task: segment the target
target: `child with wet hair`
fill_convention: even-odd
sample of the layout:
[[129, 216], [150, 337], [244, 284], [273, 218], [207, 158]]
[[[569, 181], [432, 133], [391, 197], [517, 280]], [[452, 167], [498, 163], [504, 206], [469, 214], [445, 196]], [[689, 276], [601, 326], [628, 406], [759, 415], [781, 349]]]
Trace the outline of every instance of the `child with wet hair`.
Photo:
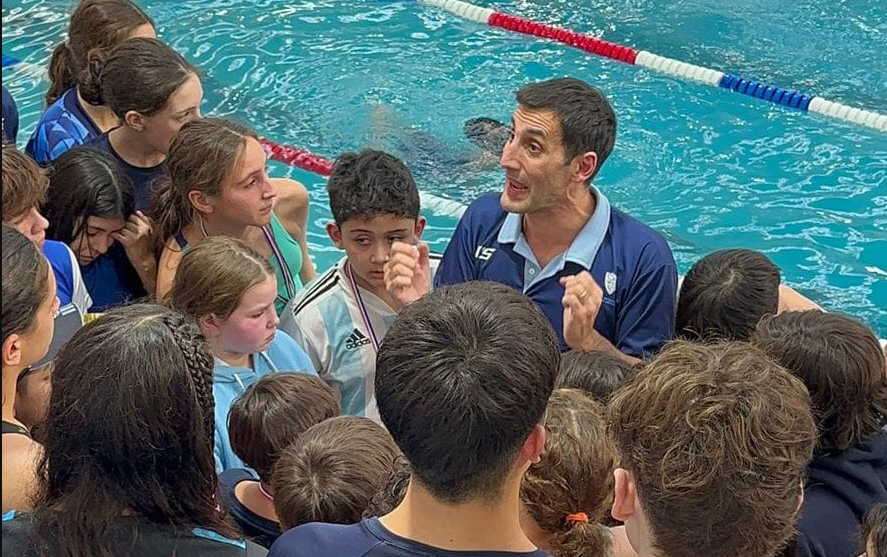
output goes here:
[[571, 350], [563, 354], [559, 371], [556, 381], [556, 388], [569, 388], [580, 389], [600, 403], [605, 404], [612, 394], [621, 386], [633, 377], [636, 372], [636, 368], [625, 360], [609, 353], [598, 351], [589, 351]]
[[281, 533], [274, 507], [274, 492], [270, 485], [274, 466], [283, 451], [313, 425], [339, 415], [340, 409], [338, 398], [332, 389], [319, 377], [300, 373], [271, 373], [261, 377], [232, 404], [228, 417], [228, 430], [231, 446], [235, 454], [256, 472], [241, 468], [233, 468], [219, 474], [220, 490], [225, 505], [246, 536], [268, 548]]
[[283, 452], [275, 467], [272, 482], [275, 509], [282, 529], [288, 529], [311, 522], [323, 522], [337, 524], [352, 524], [360, 521], [371, 500], [391, 474], [400, 451], [387, 431], [367, 417], [341, 416], [314, 425]]
[[[617, 464], [615, 448], [607, 433], [602, 406], [585, 393], [577, 389], [556, 389], [549, 400], [545, 421], [546, 435], [545, 450], [539, 462], [532, 465], [524, 477], [521, 489], [521, 523], [524, 531], [535, 545], [557, 557], [596, 557], [614, 554], [614, 533], [602, 524], [612, 504], [614, 484], [613, 472]], [[628, 544], [619, 531], [622, 545]]]

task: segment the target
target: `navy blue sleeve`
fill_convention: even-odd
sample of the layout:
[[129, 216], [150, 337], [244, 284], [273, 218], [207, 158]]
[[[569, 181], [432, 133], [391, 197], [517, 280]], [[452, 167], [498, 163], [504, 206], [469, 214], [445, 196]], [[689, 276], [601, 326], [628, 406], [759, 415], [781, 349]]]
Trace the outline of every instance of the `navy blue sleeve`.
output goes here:
[[14, 145], [16, 142], [19, 124], [19, 117], [17, 107], [11, 94], [7, 91], [5, 87], [2, 87], [2, 123], [3, 135], [6, 139], [6, 141]]
[[434, 287], [456, 284], [476, 279], [476, 262], [475, 254], [478, 232], [474, 223], [474, 212], [471, 206], [460, 220], [454, 233], [444, 253], [434, 278]]
[[674, 336], [677, 286], [677, 268], [670, 250], [663, 240], [664, 247], [651, 244], [646, 247], [637, 274], [637, 279], [633, 281], [624, 303], [618, 314], [616, 326], [615, 345], [622, 352], [640, 358], [651, 356]]

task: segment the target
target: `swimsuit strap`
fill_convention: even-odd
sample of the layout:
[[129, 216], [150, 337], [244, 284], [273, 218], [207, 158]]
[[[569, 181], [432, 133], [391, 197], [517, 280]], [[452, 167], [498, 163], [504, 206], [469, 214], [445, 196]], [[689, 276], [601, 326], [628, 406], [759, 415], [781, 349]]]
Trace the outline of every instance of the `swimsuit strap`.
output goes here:
[[30, 438], [30, 433], [27, 428], [23, 426], [2, 420], [2, 434], [18, 434], [26, 436]]
[[284, 278], [285, 286], [287, 294], [287, 301], [293, 297], [296, 292], [296, 288], [292, 273], [273, 234], [270, 226], [263, 226], [262, 230], [272, 250], [273, 256], [277, 259], [282, 274]]

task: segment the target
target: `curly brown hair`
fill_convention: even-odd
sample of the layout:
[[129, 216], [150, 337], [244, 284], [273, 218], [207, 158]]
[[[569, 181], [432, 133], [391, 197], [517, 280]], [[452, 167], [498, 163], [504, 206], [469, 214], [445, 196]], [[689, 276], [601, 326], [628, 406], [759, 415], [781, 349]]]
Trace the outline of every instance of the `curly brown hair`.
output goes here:
[[752, 345], [742, 342], [727, 342], [707, 345], [675, 341], [642, 369], [633, 381], [615, 394], [608, 409], [610, 426], [623, 466], [633, 476], [648, 523], [654, 549], [670, 557], [772, 556], [792, 535], [805, 470], [816, 444], [816, 430], [805, 385]]
[[[553, 392], [547, 407], [545, 425], [547, 434], [544, 453], [539, 462], [532, 465], [524, 477], [521, 488], [521, 499], [529, 515], [543, 531], [550, 535], [550, 551], [556, 557], [582, 557], [608, 554], [613, 543], [601, 524], [612, 504], [614, 487], [613, 471], [617, 465], [615, 448], [608, 435], [601, 405], [579, 389], [558, 389]], [[568, 522], [567, 515], [582, 512], [587, 516], [587, 522]]]

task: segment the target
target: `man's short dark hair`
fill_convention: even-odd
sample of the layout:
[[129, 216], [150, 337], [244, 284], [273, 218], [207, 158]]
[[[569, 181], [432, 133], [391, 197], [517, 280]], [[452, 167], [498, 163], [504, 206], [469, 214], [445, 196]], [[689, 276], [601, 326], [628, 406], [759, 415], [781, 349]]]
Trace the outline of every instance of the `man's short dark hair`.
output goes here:
[[572, 78], [558, 78], [546, 81], [528, 84], [521, 88], [516, 95], [518, 104], [527, 109], [553, 112], [560, 121], [566, 158], [565, 162], [569, 162], [578, 155], [591, 151], [597, 154], [598, 162], [592, 178], [596, 175], [612, 151], [615, 143], [616, 127], [616, 116], [609, 102], [600, 90], [578, 79]]
[[340, 226], [352, 218], [369, 218], [382, 215], [395, 215], [399, 217], [418, 219], [420, 203], [418, 190], [414, 179], [408, 168], [401, 161], [389, 154], [381, 151], [367, 149], [358, 153], [348, 152], [342, 154], [335, 161], [327, 186], [331, 211], [334, 217], [336, 224]]
[[693, 265], [684, 278], [678, 298], [675, 329], [677, 336], [692, 340], [749, 340], [759, 320], [766, 315], [778, 313], [780, 273], [778, 268], [762, 253], [745, 249], [725, 249], [708, 254]]
[[230, 441], [234, 453], [256, 471], [262, 481], [269, 482], [274, 465], [282, 451], [313, 425], [339, 415], [340, 409], [338, 398], [334, 391], [319, 377], [298, 373], [272, 373], [262, 377], [252, 385], [233, 403], [229, 412], [228, 428]]
[[442, 502], [457, 503], [472, 499], [492, 499], [500, 494], [503, 480], [513, 465], [528, 435], [542, 419], [559, 365], [560, 355], [551, 325], [529, 298], [506, 286], [489, 282], [475, 281], [437, 289], [402, 310], [385, 337], [377, 357], [375, 388], [380, 417], [409, 461], [415, 478]]
[[887, 382], [884, 353], [877, 338], [869, 328], [848, 316], [815, 310], [788, 312], [761, 321], [751, 340], [802, 381], [809, 391], [820, 434], [820, 449], [829, 451], [844, 450], [874, 435], [881, 433], [887, 411]]
[[602, 404], [606, 404], [612, 393], [629, 380], [635, 373], [635, 368], [623, 359], [605, 352], [595, 351], [570, 350], [562, 355], [560, 368], [556, 382], [556, 388], [571, 388], [580, 389]]

